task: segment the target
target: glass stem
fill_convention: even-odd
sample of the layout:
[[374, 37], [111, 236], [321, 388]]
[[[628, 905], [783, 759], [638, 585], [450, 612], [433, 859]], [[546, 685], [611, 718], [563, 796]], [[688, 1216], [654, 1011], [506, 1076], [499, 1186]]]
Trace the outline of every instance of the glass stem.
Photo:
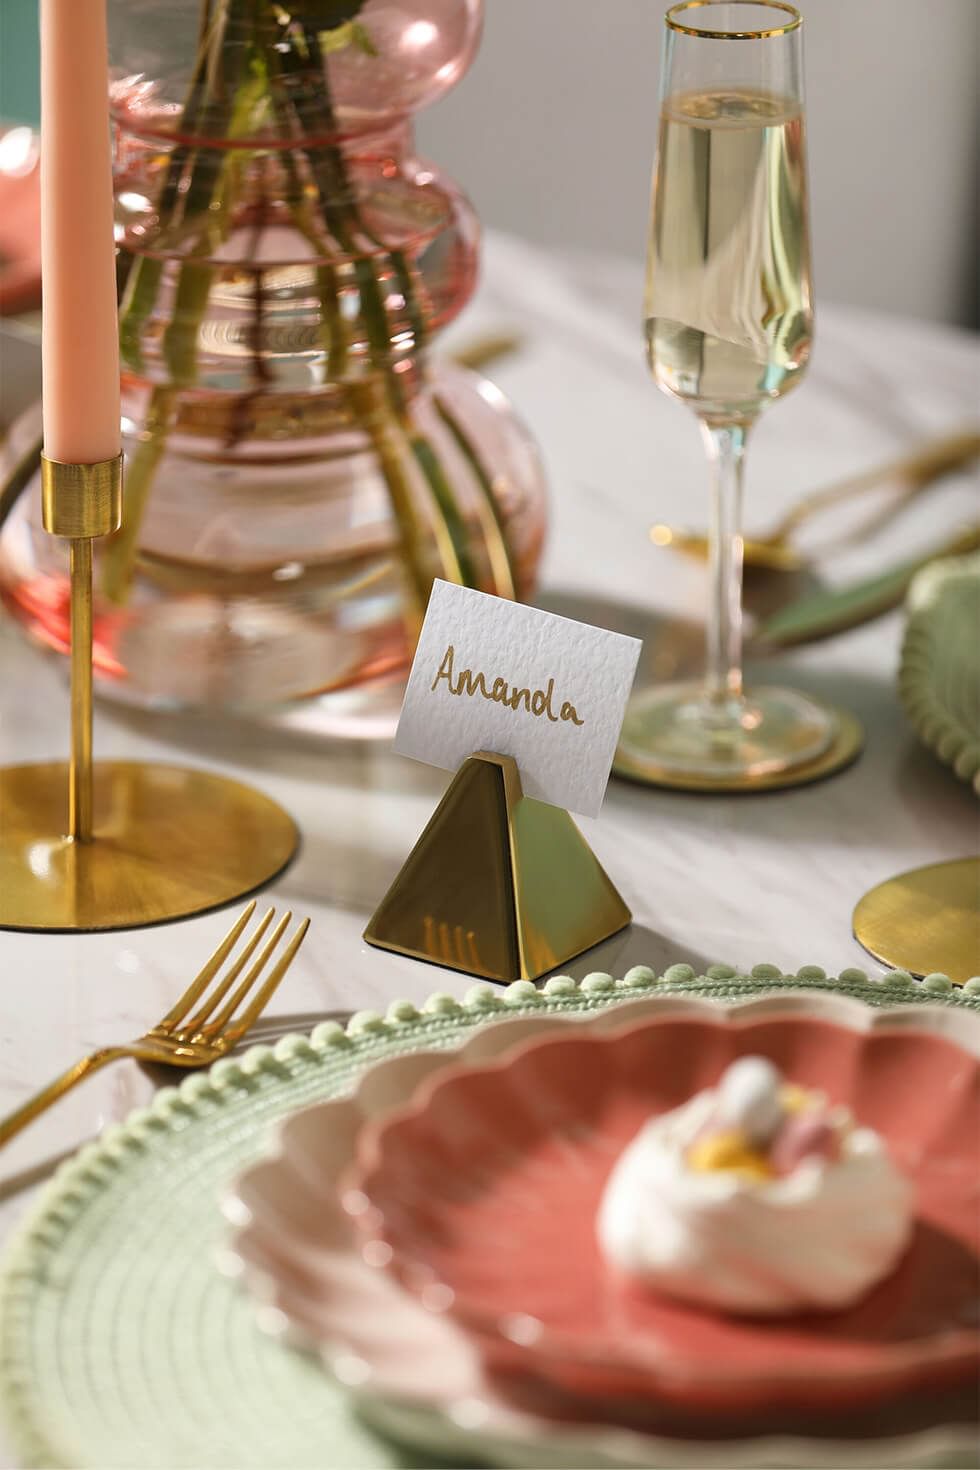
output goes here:
[[745, 423], [718, 425], [702, 422], [702, 431], [713, 475], [713, 496], [709, 551], [711, 598], [707, 636], [706, 698], [724, 722], [726, 716], [737, 715], [742, 698], [742, 596], [743, 544], [741, 529], [743, 459], [748, 429]]

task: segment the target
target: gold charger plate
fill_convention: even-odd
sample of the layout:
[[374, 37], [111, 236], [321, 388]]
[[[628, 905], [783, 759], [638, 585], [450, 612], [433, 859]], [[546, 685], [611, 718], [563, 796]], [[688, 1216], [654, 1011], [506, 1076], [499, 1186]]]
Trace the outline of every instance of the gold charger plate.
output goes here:
[[813, 760], [785, 770], [760, 775], [725, 778], [709, 778], [675, 772], [626, 754], [622, 749], [617, 750], [612, 768], [614, 775], [636, 783], [684, 791], [729, 794], [759, 793], [805, 785], [830, 777], [853, 763], [861, 753], [864, 743], [864, 730], [857, 718], [847, 710], [827, 706], [837, 721], [838, 733], [827, 750]]
[[942, 973], [960, 985], [980, 972], [980, 858], [967, 858], [934, 864], [904, 872], [875, 886], [857, 903], [852, 922], [854, 935], [863, 948], [883, 963], [920, 978], [931, 973]]

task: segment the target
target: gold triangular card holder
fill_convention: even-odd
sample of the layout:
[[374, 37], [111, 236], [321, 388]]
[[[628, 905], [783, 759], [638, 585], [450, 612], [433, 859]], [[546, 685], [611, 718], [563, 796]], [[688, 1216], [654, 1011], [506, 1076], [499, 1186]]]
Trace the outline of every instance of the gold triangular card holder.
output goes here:
[[363, 935], [369, 944], [502, 983], [538, 978], [623, 928], [631, 919], [630, 912], [566, 810], [524, 796], [516, 763], [511, 757], [482, 752], [466, 759]]

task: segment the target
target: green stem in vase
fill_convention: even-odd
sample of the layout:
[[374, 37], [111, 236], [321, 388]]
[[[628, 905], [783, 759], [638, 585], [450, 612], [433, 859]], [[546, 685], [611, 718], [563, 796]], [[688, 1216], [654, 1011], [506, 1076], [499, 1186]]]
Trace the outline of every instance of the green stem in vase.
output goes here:
[[492, 479], [481, 459], [475, 445], [455, 416], [443, 400], [435, 398], [435, 408], [465, 460], [478, 486], [481, 497], [479, 512], [493, 577], [496, 594], [510, 600], [517, 600], [517, 581], [512, 552], [508, 540], [504, 523], [494, 490]]
[[[347, 192], [355, 218], [358, 232], [368, 243], [384, 251], [391, 265], [404, 305], [413, 334], [415, 352], [421, 352], [427, 344], [428, 334], [424, 314], [419, 303], [417, 291], [418, 281], [403, 250], [391, 247], [371, 228], [357, 209], [356, 195], [346, 176], [346, 169], [342, 151], [338, 149], [339, 170], [343, 174]], [[322, 71], [328, 108], [328, 119], [332, 131], [336, 133], [337, 124], [328, 92], [327, 65], [318, 34], [308, 32], [306, 38], [312, 66]]]
[[[376, 252], [380, 246], [391, 263], [419, 351], [424, 341], [423, 317], [417, 303], [414, 284], [402, 251], [391, 251], [363, 222], [342, 149], [334, 143], [317, 150], [310, 162], [328, 229], [351, 260], [360, 295], [361, 309], [373, 362], [382, 373], [387, 398], [432, 498], [434, 532], [444, 575], [449, 580], [476, 587], [479, 580], [470, 550], [468, 529], [438, 455], [412, 418], [411, 408], [392, 362], [390, 325], [385, 300], [377, 275]], [[303, 33], [308, 64], [322, 80], [320, 104], [325, 132], [335, 138], [339, 131], [329, 89], [326, 61], [316, 32], [304, 24]], [[372, 254], [363, 255], [365, 241]]]
[[[334, 146], [304, 150], [307, 166], [316, 189], [317, 200], [326, 228], [348, 260], [341, 265], [324, 267], [335, 285], [330, 298], [332, 319], [339, 319], [337, 279], [345, 265], [353, 271], [360, 293], [362, 314], [374, 360], [380, 353], [384, 365], [388, 364], [390, 356], [390, 339], [384, 302], [371, 263], [358, 259], [359, 245], [351, 229], [356, 220], [354, 197], [339, 150]], [[298, 116], [295, 103], [285, 87], [289, 80], [308, 71], [310, 66], [309, 42], [305, 32], [296, 30], [287, 16], [293, 34], [284, 33], [284, 49], [270, 78], [274, 91], [277, 80], [284, 94], [282, 105], [292, 126], [286, 128], [286, 135], [297, 142], [303, 135], [303, 122]], [[322, 80], [322, 124], [325, 131], [336, 132], [336, 122], [329, 97], [325, 71]], [[304, 55], [298, 55], [297, 42], [302, 42]]]
[[409, 640], [414, 642], [419, 632], [432, 581], [426, 566], [425, 529], [416, 509], [411, 478], [406, 469], [403, 440], [376, 382], [364, 381], [350, 385], [348, 392], [359, 421], [369, 437], [383, 475], [394, 521], [397, 528], [403, 563], [408, 573], [408, 606], [405, 613]]
[[[323, 225], [349, 258], [336, 264], [323, 264], [316, 270], [323, 316], [328, 381], [341, 382], [348, 365], [350, 329], [339, 307], [343, 273], [353, 276], [358, 286], [362, 306], [380, 304], [381, 312], [371, 311], [366, 318], [373, 358], [390, 356], [390, 338], [385, 314], [371, 265], [351, 258], [359, 247], [348, 227], [347, 210], [353, 207], [353, 194], [344, 172], [333, 158], [313, 160], [305, 149], [301, 153], [314, 185]], [[417, 638], [432, 579], [426, 565], [426, 528], [417, 510], [411, 475], [406, 470], [406, 446], [398, 417], [392, 412], [383, 380], [364, 379], [347, 385], [348, 399], [360, 428], [367, 434], [383, 477], [401, 551], [401, 561], [408, 573], [406, 619], [409, 642]], [[295, 51], [289, 48], [273, 52], [272, 84], [283, 96], [279, 130], [287, 145], [304, 137], [304, 129], [288, 90], [290, 75], [296, 73]], [[297, 199], [293, 213], [294, 221], [320, 254], [327, 248], [326, 240], [318, 238], [304, 205]], [[439, 538], [437, 529], [436, 540], [442, 574], [451, 577], [458, 565], [446, 537]], [[289, 153], [294, 187], [298, 196], [298, 178]], [[328, 127], [332, 133], [336, 125], [331, 112]], [[318, 174], [317, 161], [323, 170], [323, 177]]]
[[192, 385], [197, 379], [199, 333], [213, 284], [214, 272], [210, 265], [187, 261], [180, 269], [170, 323], [164, 336], [163, 349], [170, 383], [183, 388]]
[[[126, 471], [123, 524], [107, 543], [102, 562], [100, 589], [109, 601], [124, 605], [131, 591], [143, 518], [175, 411], [177, 390], [196, 381], [200, 328], [213, 285], [214, 271], [210, 265], [188, 258], [179, 269], [171, 320], [162, 343], [169, 381], [153, 388], [142, 440]], [[207, 126], [210, 132], [227, 130], [237, 117], [239, 130], [246, 125], [245, 106], [254, 103], [255, 88], [244, 98], [247, 82], [230, 89], [213, 53], [223, 54], [228, 22], [244, 0], [224, 0], [215, 18], [210, 0], [206, 0], [202, 9], [201, 44], [192, 84], [179, 127], [185, 137]], [[226, 178], [230, 158], [219, 164], [211, 150], [179, 145], [171, 156], [159, 208], [159, 218], [173, 224], [178, 211], [182, 221], [209, 212]], [[130, 275], [120, 326], [121, 351], [137, 372], [144, 368], [139, 335], [158, 298], [164, 266], [163, 258], [144, 256], [137, 261]], [[227, 223], [224, 210], [210, 223], [194, 251], [209, 254]]]
[[[180, 139], [227, 135], [234, 119], [236, 106], [243, 115], [253, 98], [241, 96], [248, 91], [248, 80], [240, 81], [248, 62], [247, 48], [227, 44], [229, 25], [246, 20], [244, 7], [250, 0], [219, 0], [216, 12], [212, 0], [203, 0], [196, 65], [177, 129]], [[156, 211], [162, 227], [159, 243], [166, 250], [167, 236], [185, 222], [201, 218], [206, 220], [225, 171], [209, 149], [182, 140], [171, 152]], [[137, 373], [145, 370], [140, 335], [158, 298], [165, 261], [160, 255], [138, 257], [132, 269], [120, 315], [120, 338], [123, 355]], [[181, 342], [163, 350], [187, 371], [189, 355]], [[192, 254], [205, 254], [218, 222], [210, 222], [205, 238], [196, 245]], [[187, 332], [179, 319], [168, 327], [178, 339]], [[183, 304], [193, 309], [194, 289], [188, 288]], [[235, 78], [228, 74], [233, 58], [240, 61]]]
[[[364, 255], [356, 198], [341, 151], [335, 144], [306, 152], [306, 159], [316, 190], [325, 225], [347, 260], [330, 269], [334, 290], [327, 299], [334, 305], [326, 324], [328, 329], [341, 319], [336, 288], [337, 279], [345, 270], [354, 277], [373, 364], [381, 371], [382, 395], [370, 383], [352, 385], [349, 391], [356, 414], [372, 442], [385, 483], [408, 573], [412, 605], [411, 623], [417, 628], [420, 611], [427, 599], [431, 577], [425, 565], [423, 527], [415, 507], [410, 476], [406, 474], [402, 456], [406, 441], [435, 494], [434, 536], [441, 574], [454, 582], [470, 580], [472, 573], [459, 553], [461, 517], [448, 520], [441, 510], [447, 496], [435, 455], [427, 457], [408, 419], [404, 393], [393, 369], [388, 315], [373, 259]], [[283, 80], [309, 67], [312, 57], [321, 55], [316, 38], [304, 32], [301, 37], [303, 56], [293, 46], [282, 53], [280, 76]], [[337, 126], [321, 56], [318, 78], [320, 122], [325, 132], [336, 137]], [[301, 136], [301, 126], [292, 101], [287, 96], [285, 105], [293, 121], [293, 136]], [[438, 490], [431, 485], [434, 474]], [[454, 506], [451, 490], [447, 497]]]
[[163, 268], [163, 260], [141, 255], [134, 262], [129, 275], [120, 314], [120, 350], [123, 361], [137, 373], [145, 372], [145, 362], [143, 354], [141, 336], [147, 320], [158, 298]]
[[108, 601], [120, 605], [128, 601], [137, 554], [137, 539], [142, 525], [149, 496], [166, 442], [176, 406], [177, 390], [169, 385], [156, 385], [152, 391], [141, 440], [126, 469], [124, 515], [120, 529], [107, 541], [101, 564], [101, 591]]
[[[184, 219], [201, 215], [205, 222], [200, 237], [179, 272], [171, 320], [164, 335], [163, 350], [171, 382], [184, 388], [197, 381], [199, 337], [215, 277], [214, 267], [200, 258], [209, 257], [225, 236], [228, 223], [227, 201], [234, 198], [236, 181], [244, 161], [232, 150], [219, 162], [208, 149], [196, 151], [183, 212]], [[206, 115], [209, 133], [231, 140], [250, 134], [256, 125], [256, 114], [268, 95], [268, 74], [254, 41], [257, 19], [255, 6], [265, 0], [226, 0], [223, 25], [216, 33], [216, 43], [221, 45], [220, 62], [209, 68], [213, 87]], [[227, 28], [235, 22], [243, 35], [248, 31], [252, 38], [248, 45], [227, 46]]]
[[[127, 282], [120, 329], [124, 359], [135, 371], [144, 371], [142, 335], [162, 290], [168, 250], [173, 253], [183, 224], [199, 227], [200, 234], [180, 266], [162, 349], [169, 383], [154, 389], [143, 439], [128, 470], [124, 528], [109, 543], [103, 564], [103, 591], [114, 601], [125, 601], [131, 586], [140, 526], [176, 407], [176, 393], [197, 381], [201, 328], [215, 278], [214, 251], [228, 229], [229, 207], [238, 196], [243, 150], [231, 149], [219, 159], [214, 149], [186, 140], [208, 136], [225, 139], [252, 134], [265, 106], [284, 137], [298, 143], [308, 128], [339, 136], [317, 25], [270, 0], [203, 0], [197, 62], [159, 199], [160, 254], [138, 257]], [[341, 382], [349, 371], [351, 328], [341, 307], [342, 291], [356, 286], [370, 361], [378, 378], [349, 399], [376, 451], [403, 549], [416, 612], [429, 591], [425, 526], [431, 524], [439, 573], [452, 581], [478, 585], [468, 528], [440, 455], [414, 419], [413, 407], [393, 358], [388, 298], [380, 267], [383, 263], [400, 295], [399, 307], [411, 326], [417, 354], [425, 344], [426, 327], [415, 278], [405, 251], [389, 249], [362, 217], [346, 156], [338, 144], [295, 150], [305, 161], [314, 189], [304, 190], [287, 147], [282, 151], [293, 221], [321, 254], [330, 253], [310, 218], [305, 193], [310, 194], [342, 259], [318, 266], [329, 381]], [[342, 9], [345, 27], [360, 11], [358, 0], [318, 0], [329, 34]], [[488, 537], [496, 584], [504, 590], [507, 554]], [[429, 514], [421, 517], [412, 490], [411, 461], [428, 494]], [[307, 82], [300, 120], [289, 82]], [[256, 322], [261, 322], [262, 280], [256, 274]], [[472, 467], [476, 460], [453, 436]], [[490, 485], [474, 471], [485, 496]], [[261, 354], [261, 341], [254, 340], [252, 354]]]
[[446, 551], [451, 550], [455, 563], [453, 580], [471, 587], [478, 586], [478, 579], [469, 550], [469, 534], [443, 465], [430, 441], [413, 423], [410, 416], [410, 409], [406, 408], [400, 416], [400, 422], [416, 461], [432, 493], [441, 519], [436, 521], [437, 531], [444, 528], [447, 535]]
[[327, 360], [326, 375], [328, 381], [341, 381], [347, 371], [349, 342], [348, 332], [339, 307], [339, 284], [336, 268], [331, 265], [321, 265], [317, 270], [316, 276], [319, 295], [325, 316]]
[[[137, 256], [130, 272], [120, 313], [120, 345], [123, 358], [137, 374], [145, 370], [141, 339], [142, 330], [158, 298], [164, 263], [160, 256]], [[212, 13], [212, 0], [202, 0], [202, 8], [197, 59], [189, 90], [181, 115], [178, 131], [184, 137], [197, 134], [208, 97], [207, 83], [211, 43], [215, 25]], [[169, 155], [166, 175], [157, 207], [158, 218], [170, 224], [175, 214], [181, 197], [181, 188], [188, 162], [198, 151], [185, 143], [178, 143]], [[187, 218], [187, 203], [185, 199], [181, 213], [183, 218]], [[189, 192], [194, 189], [193, 175], [189, 183]]]
[[[280, 107], [275, 104], [285, 85], [286, 70], [280, 50], [274, 44], [269, 50], [269, 80], [275, 123], [283, 143], [282, 162], [287, 180], [287, 198], [295, 227], [311, 246], [316, 256], [322, 257], [326, 241], [316, 229], [293, 152], [301, 140], [302, 129], [293, 104], [288, 96]], [[350, 332], [340, 310], [340, 284], [336, 266], [331, 263], [316, 266], [316, 280], [323, 316], [326, 359], [325, 377], [328, 382], [341, 382], [348, 368]]]

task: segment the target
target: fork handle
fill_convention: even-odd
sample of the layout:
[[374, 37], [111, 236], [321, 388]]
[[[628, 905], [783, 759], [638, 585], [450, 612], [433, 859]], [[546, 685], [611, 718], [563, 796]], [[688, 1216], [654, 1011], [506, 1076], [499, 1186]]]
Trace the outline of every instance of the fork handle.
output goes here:
[[771, 539], [784, 539], [812, 514], [893, 480], [901, 486], [905, 496], [911, 496], [930, 485], [934, 480], [967, 464], [980, 453], [980, 436], [974, 430], [947, 435], [884, 465], [880, 465], [842, 481], [817, 490], [806, 496], [793, 506], [769, 533]]
[[0, 1148], [43, 1112], [79, 1083], [106, 1065], [130, 1055], [130, 1050], [127, 1046], [104, 1047], [79, 1060], [0, 1123]]

